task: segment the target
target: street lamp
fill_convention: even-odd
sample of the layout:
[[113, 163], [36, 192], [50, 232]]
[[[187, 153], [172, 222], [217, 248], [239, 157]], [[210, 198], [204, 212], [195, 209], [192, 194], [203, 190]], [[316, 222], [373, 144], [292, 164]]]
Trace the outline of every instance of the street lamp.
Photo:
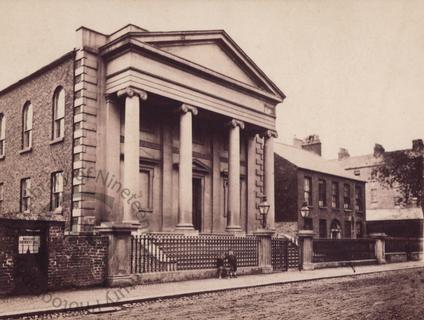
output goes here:
[[264, 230], [266, 227], [266, 220], [268, 212], [270, 208], [270, 204], [267, 201], [267, 200], [266, 196], [263, 196], [262, 201], [258, 206], [260, 215], [259, 219], [261, 221], [261, 225]]
[[306, 202], [305, 201], [302, 205], [302, 207], [300, 211], [302, 217], [304, 218], [309, 217], [310, 213], [310, 210]]

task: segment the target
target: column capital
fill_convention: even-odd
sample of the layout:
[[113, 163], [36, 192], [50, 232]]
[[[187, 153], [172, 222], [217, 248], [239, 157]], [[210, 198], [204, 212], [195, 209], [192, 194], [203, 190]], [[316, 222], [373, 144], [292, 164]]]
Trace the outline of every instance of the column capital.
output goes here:
[[261, 132], [261, 137], [265, 138], [269, 138], [273, 137], [274, 138], [278, 138], [278, 134], [277, 131], [273, 130], [267, 130], [262, 133]]
[[117, 92], [117, 96], [120, 97], [122, 96], [129, 97], [139, 96], [141, 100], [147, 100], [148, 95], [147, 92], [142, 90], [133, 88], [131, 87], [127, 87], [127, 88], [120, 90]]
[[187, 104], [182, 104], [179, 109], [180, 112], [183, 113], [191, 112], [193, 115], [197, 115], [198, 113], [198, 109], [195, 107], [191, 105]]
[[232, 120], [228, 122], [228, 126], [231, 127], [236, 128], [237, 126], [241, 128], [239, 129], [244, 129], [245, 127], [245, 126], [244, 122], [236, 119], [232, 119]]

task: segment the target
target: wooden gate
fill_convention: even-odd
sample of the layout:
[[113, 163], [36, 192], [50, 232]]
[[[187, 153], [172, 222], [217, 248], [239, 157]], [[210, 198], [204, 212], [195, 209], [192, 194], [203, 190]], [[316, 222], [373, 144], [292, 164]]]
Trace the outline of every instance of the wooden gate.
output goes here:
[[300, 259], [299, 246], [288, 239], [284, 238], [273, 238], [271, 243], [272, 259], [272, 266], [274, 271], [287, 271], [290, 269], [300, 269]]

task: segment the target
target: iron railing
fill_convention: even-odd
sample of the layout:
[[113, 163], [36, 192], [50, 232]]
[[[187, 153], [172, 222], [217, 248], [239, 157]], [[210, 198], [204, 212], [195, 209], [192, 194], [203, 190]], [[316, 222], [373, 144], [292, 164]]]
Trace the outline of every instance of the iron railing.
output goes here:
[[375, 240], [371, 239], [335, 239], [337, 240], [329, 239], [313, 239], [313, 262], [322, 262], [345, 261], [360, 260], [375, 259]]
[[423, 239], [421, 238], [417, 238], [395, 237], [387, 237], [385, 240], [385, 252], [388, 253], [402, 253], [423, 252]]
[[253, 236], [239, 237], [228, 235], [209, 235], [189, 236], [174, 234], [144, 234], [132, 237], [131, 246], [131, 273], [138, 273], [158, 272], [188, 270], [216, 268], [217, 258], [224, 253], [231, 249], [237, 257], [237, 266], [244, 267], [258, 266], [259, 240]]

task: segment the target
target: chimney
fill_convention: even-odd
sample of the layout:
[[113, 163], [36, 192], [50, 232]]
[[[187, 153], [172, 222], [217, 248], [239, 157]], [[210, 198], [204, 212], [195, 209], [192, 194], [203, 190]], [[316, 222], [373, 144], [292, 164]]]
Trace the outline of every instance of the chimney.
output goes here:
[[410, 207], [414, 207], [413, 208], [417, 207], [417, 203], [418, 201], [417, 197], [411, 197], [410, 200]]
[[350, 155], [347, 149], [345, 148], [340, 148], [338, 154], [338, 160], [342, 160], [346, 158], [349, 158], [350, 156]]
[[321, 156], [321, 142], [318, 135], [314, 134], [308, 136], [303, 140], [302, 145], [302, 149], [306, 150], [307, 151], [312, 152], [320, 156]]
[[293, 142], [293, 146], [300, 149], [302, 148], [303, 140], [298, 138], [295, 136], [294, 135]]
[[380, 144], [376, 143], [374, 147], [374, 157], [379, 158], [377, 157], [381, 157], [384, 154], [385, 150], [383, 146]]
[[424, 151], [424, 147], [423, 140], [421, 139], [416, 139], [412, 141], [412, 150], [413, 152], [422, 153]]

